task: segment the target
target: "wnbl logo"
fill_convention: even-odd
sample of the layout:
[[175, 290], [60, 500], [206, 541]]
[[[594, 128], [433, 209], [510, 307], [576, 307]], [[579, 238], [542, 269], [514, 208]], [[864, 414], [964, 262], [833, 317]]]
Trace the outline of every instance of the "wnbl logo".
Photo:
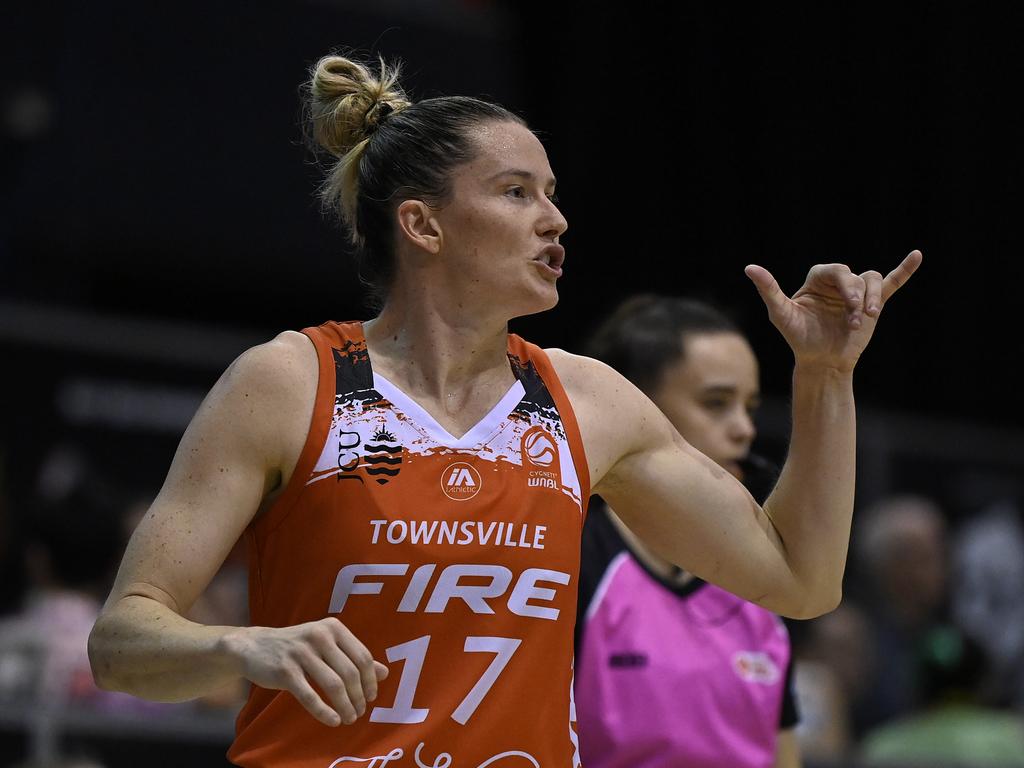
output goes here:
[[547, 430], [539, 426], [533, 426], [524, 433], [521, 440], [521, 452], [524, 459], [524, 465], [529, 469], [527, 483], [528, 487], [534, 487], [545, 488], [557, 491], [561, 488], [559, 480], [561, 475], [557, 441]]
[[530, 464], [540, 467], [550, 467], [557, 462], [557, 445], [553, 437], [544, 428], [537, 426], [533, 426], [524, 433], [521, 443], [522, 452]]
[[559, 487], [558, 480], [550, 476], [550, 473], [546, 473], [542, 476], [539, 476], [541, 473], [531, 472], [527, 483], [528, 487], [538, 487], [549, 488], [557, 491]]

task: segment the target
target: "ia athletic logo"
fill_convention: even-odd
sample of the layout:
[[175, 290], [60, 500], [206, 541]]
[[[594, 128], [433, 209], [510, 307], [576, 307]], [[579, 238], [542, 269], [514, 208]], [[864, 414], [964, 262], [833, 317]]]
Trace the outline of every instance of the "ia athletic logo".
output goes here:
[[482, 479], [478, 471], [470, 464], [463, 462], [458, 462], [450, 465], [443, 470], [441, 478], [441, 488], [447, 497], [456, 501], [464, 501], [475, 497], [479, 492], [482, 486]]

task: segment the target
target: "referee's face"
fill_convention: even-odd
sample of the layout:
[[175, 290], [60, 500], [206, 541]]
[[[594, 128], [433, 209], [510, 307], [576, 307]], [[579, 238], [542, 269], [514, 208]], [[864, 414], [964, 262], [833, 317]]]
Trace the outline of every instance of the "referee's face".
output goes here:
[[660, 385], [652, 398], [687, 441], [739, 479], [744, 479], [740, 462], [747, 456], [756, 433], [753, 417], [760, 400], [758, 363], [748, 343], [741, 335], [730, 332], [716, 332], [684, 335], [684, 358], [666, 369]]

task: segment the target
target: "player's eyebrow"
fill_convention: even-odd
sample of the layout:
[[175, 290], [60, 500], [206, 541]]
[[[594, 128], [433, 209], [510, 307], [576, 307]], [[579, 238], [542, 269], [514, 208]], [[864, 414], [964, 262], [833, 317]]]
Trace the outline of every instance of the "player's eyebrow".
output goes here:
[[[489, 177], [488, 181], [493, 181], [503, 177], [512, 176], [521, 178], [527, 181], [534, 181], [537, 177], [530, 171], [512, 168], [503, 170]], [[546, 186], [554, 187], [556, 184], [556, 179], [550, 176]]]

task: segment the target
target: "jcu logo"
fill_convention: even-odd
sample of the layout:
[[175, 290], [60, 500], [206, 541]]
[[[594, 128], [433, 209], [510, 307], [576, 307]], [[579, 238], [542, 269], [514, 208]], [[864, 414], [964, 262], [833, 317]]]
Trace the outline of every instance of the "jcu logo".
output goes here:
[[383, 486], [400, 473], [404, 449], [390, 432], [382, 428], [375, 432], [369, 442], [362, 444], [362, 439], [358, 432], [341, 430], [339, 434], [338, 464], [340, 471], [337, 477], [339, 481], [352, 479], [365, 482], [363, 473]]

